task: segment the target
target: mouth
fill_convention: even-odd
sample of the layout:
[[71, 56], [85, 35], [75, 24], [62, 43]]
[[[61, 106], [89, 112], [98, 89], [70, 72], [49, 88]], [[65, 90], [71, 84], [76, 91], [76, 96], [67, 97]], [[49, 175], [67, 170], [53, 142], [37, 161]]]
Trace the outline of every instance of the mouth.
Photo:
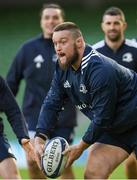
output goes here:
[[110, 31], [107, 33], [112, 34], [117, 34], [117, 31]]
[[61, 58], [65, 56], [65, 53], [58, 53], [58, 57]]

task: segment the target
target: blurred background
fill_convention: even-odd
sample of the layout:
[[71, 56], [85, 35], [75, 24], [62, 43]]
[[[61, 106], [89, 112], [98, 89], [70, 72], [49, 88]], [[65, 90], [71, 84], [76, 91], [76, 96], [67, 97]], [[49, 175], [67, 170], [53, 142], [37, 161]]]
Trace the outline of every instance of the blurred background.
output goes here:
[[[39, 13], [43, 3], [57, 3], [61, 5], [64, 9], [66, 14], [66, 21], [72, 21], [76, 23], [81, 29], [85, 38], [86, 42], [90, 44], [93, 44], [102, 39], [103, 39], [103, 34], [101, 30], [100, 26], [102, 15], [107, 8], [111, 6], [116, 6], [120, 8], [124, 11], [128, 25], [126, 32], [126, 37], [131, 39], [132, 38], [137, 38], [137, 0], [93, 0], [95, 1], [89, 0], [58, 0], [54, 1], [40, 0], [22, 0], [24, 1], [16, 0], [0, 0], [0, 73], [4, 78], [8, 69], [17, 51], [22, 43], [27, 40], [35, 36], [41, 32], [39, 25]], [[17, 142], [13, 133], [4, 115], [5, 131], [13, 147], [14, 152], [17, 156], [17, 162], [20, 168], [25, 168], [26, 166], [25, 158], [21, 149]], [[79, 126], [76, 129], [76, 137], [75, 142], [77, 142], [80, 138], [88, 125], [89, 121], [85, 116], [78, 112], [78, 122]], [[76, 162], [76, 165], [84, 166], [85, 160], [87, 154], [85, 153], [81, 158], [81, 159]], [[23, 82], [20, 89], [22, 89], [18, 95], [17, 99], [20, 106], [21, 106], [22, 95], [24, 86]], [[118, 178], [122, 178], [122, 176]]]

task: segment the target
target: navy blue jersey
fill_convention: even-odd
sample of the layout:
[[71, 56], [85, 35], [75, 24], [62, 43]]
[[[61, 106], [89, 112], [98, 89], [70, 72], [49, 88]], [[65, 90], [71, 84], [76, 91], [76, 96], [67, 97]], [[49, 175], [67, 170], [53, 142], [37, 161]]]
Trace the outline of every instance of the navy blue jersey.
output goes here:
[[[6, 83], [2, 77], [0, 75], [0, 112], [4, 112], [6, 115], [11, 126], [17, 137], [19, 141], [23, 138], [28, 138], [28, 134], [26, 125], [24, 117], [19, 108], [12, 93], [8, 87]], [[3, 132], [3, 125], [2, 118], [0, 118], [0, 136], [2, 136]]]
[[115, 51], [114, 51], [108, 46], [104, 40], [101, 41], [93, 45], [92, 47], [96, 49], [96, 50], [104, 55], [109, 57], [113, 59], [119, 63], [120, 64], [131, 69], [132, 69], [137, 72], [137, 43], [133, 42], [132, 40], [126, 39], [125, 39], [120, 47]]
[[76, 71], [71, 67], [65, 71], [61, 70], [58, 64], [57, 65], [52, 85], [42, 107], [38, 122], [37, 129], [37, 133], [43, 133], [47, 135], [50, 133], [50, 128], [53, 128], [56, 122], [56, 118], [57, 114], [60, 110], [63, 103], [63, 99], [68, 97], [72, 100], [76, 107], [80, 109], [91, 121], [91, 123], [82, 139], [89, 144], [95, 142], [94, 136], [95, 137], [104, 131], [108, 131], [114, 133], [120, 133], [125, 131], [131, 127], [137, 125], [137, 75], [135, 72], [128, 69], [120, 65], [113, 60], [97, 52], [87, 45], [82, 59], [81, 65], [77, 71]]
[[[53, 75], [55, 68], [55, 64], [57, 59], [56, 56], [52, 39], [46, 39], [42, 36], [44, 35], [39, 35], [39, 36], [33, 39], [28, 41], [21, 47], [14, 60], [11, 66], [7, 76], [7, 81], [10, 87], [14, 94], [15, 96], [18, 91], [19, 85], [22, 79], [24, 79], [26, 84], [25, 89], [25, 91], [23, 103], [23, 111], [26, 119], [28, 123], [28, 126], [29, 130], [35, 130], [37, 122], [40, 109], [44, 99], [47, 94], [48, 90], [49, 90]], [[76, 124], [76, 112], [74, 107], [70, 101], [65, 104], [64, 110], [60, 114], [58, 124], [61, 127], [74, 127]]]

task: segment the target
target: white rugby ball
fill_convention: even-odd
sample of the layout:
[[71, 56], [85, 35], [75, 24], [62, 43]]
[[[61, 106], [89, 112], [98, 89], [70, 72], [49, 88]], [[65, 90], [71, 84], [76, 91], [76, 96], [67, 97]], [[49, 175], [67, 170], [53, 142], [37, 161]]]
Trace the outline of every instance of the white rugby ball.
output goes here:
[[44, 153], [41, 159], [41, 163], [43, 171], [47, 177], [52, 178], [56, 178], [61, 175], [65, 167], [65, 165], [67, 161], [67, 157], [63, 155], [62, 156], [62, 152], [66, 149], [65, 148], [69, 146], [68, 142], [63, 138], [61, 137], [57, 137], [50, 139], [45, 145]]

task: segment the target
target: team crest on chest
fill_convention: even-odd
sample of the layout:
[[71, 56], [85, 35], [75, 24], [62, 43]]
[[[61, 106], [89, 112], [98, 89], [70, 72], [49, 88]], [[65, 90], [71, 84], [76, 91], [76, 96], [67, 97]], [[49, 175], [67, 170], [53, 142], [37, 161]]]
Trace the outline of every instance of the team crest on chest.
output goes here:
[[128, 52], [128, 53], [123, 54], [122, 59], [122, 61], [127, 62], [132, 62], [133, 60], [133, 55], [132, 54]]
[[44, 61], [44, 59], [40, 53], [39, 55], [34, 58], [34, 60], [33, 60], [36, 66], [36, 68], [41, 68], [42, 64]]
[[58, 57], [57, 56], [55, 53], [52, 57], [52, 61], [55, 62], [57, 62]]
[[87, 90], [85, 85], [84, 84], [80, 84], [80, 90], [79, 91], [85, 94], [87, 93]]

